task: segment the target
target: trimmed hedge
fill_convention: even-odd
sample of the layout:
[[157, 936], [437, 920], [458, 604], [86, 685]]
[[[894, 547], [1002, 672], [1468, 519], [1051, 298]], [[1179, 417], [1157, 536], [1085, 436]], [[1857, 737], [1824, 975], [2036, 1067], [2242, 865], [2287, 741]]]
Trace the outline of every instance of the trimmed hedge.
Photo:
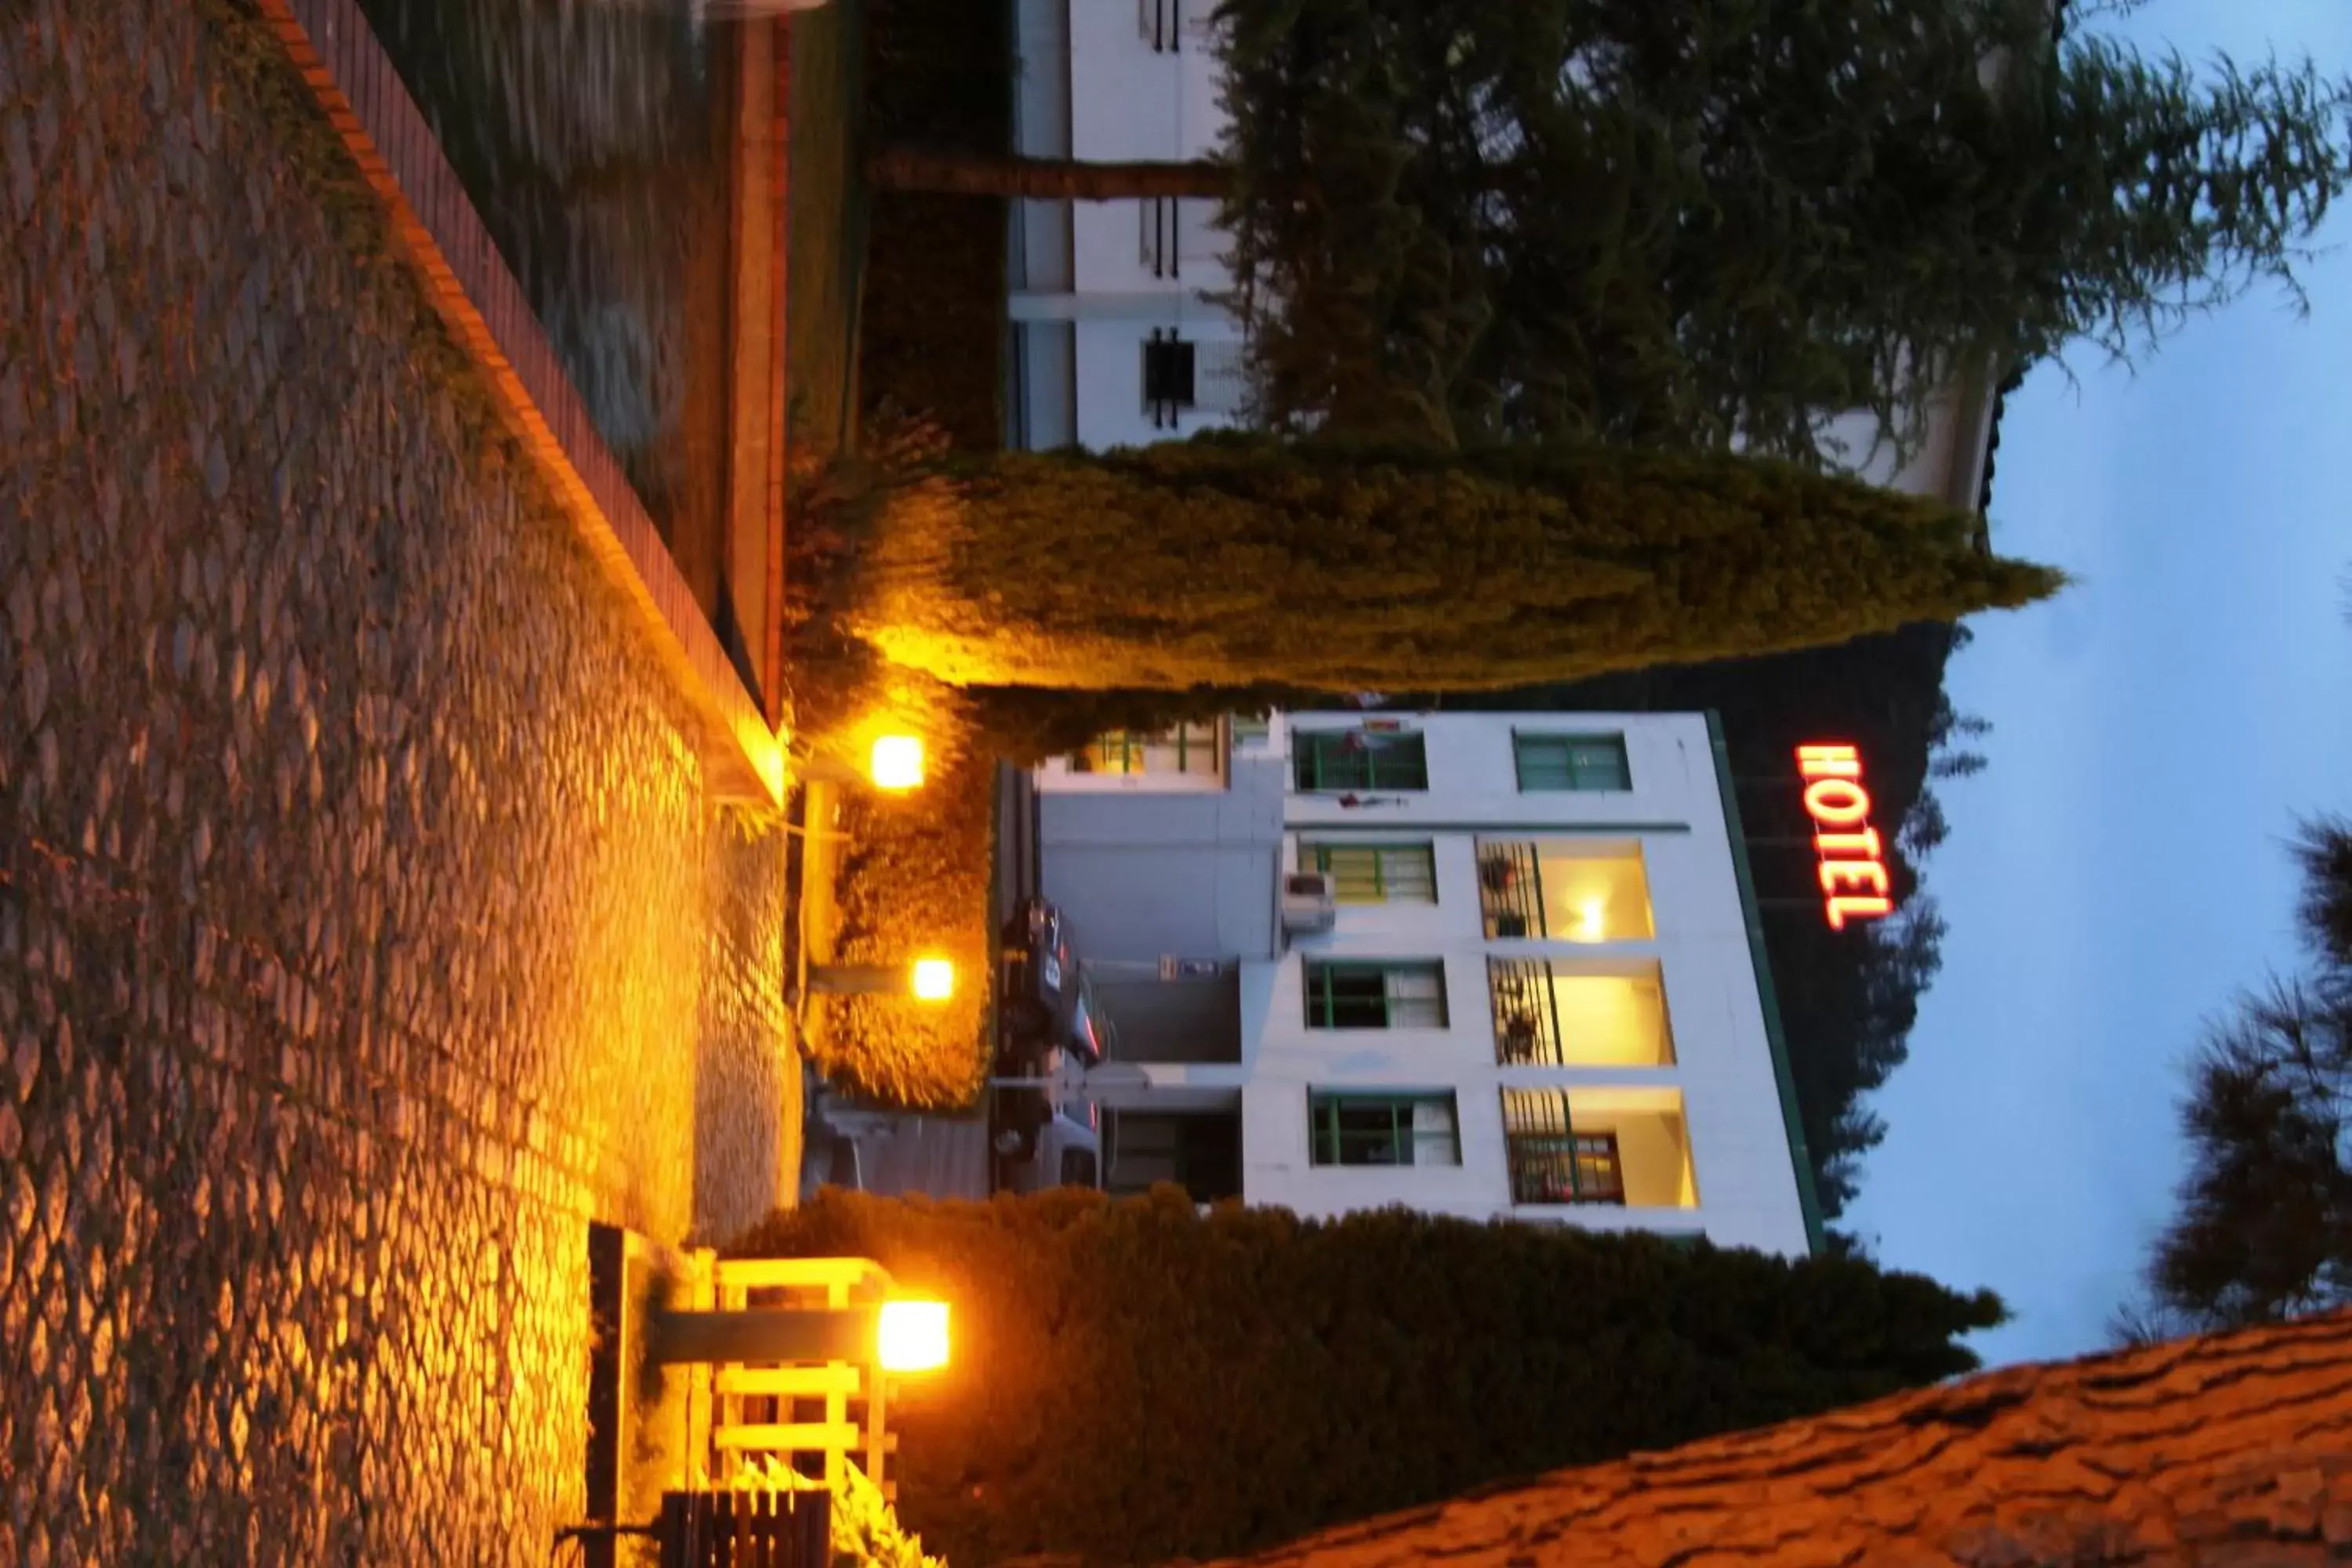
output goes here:
[[900, 1517], [960, 1568], [1047, 1551], [1105, 1565], [1230, 1553], [1486, 1483], [1838, 1407], [1970, 1370], [1976, 1360], [1955, 1337], [2000, 1320], [2000, 1302], [1847, 1259], [1779, 1260], [1759, 1254], [1513, 1224], [1483, 1225], [1391, 1211], [1323, 1224], [1229, 1205], [1204, 1217], [1174, 1188], [1116, 1202], [1074, 1189], [980, 1204], [933, 1204], [829, 1192], [805, 1209], [779, 1213], [729, 1248], [736, 1256], [853, 1255], [877, 1258], [907, 1286], [937, 1290], [954, 1305], [955, 1365], [937, 1379], [911, 1380], [892, 1415], [901, 1436]]
[[1298, 444], [1223, 435], [1106, 454], [948, 455], [921, 477], [897, 476], [855, 568], [863, 576], [846, 626], [896, 663], [956, 685], [1174, 690], [1278, 685], [1320, 690], [1492, 689], [1635, 667], [1824, 645], [1908, 623], [2025, 604], [2056, 590], [2061, 574], [1983, 552], [1972, 514], [1857, 481], [1728, 454], [1528, 446], [1455, 453]]

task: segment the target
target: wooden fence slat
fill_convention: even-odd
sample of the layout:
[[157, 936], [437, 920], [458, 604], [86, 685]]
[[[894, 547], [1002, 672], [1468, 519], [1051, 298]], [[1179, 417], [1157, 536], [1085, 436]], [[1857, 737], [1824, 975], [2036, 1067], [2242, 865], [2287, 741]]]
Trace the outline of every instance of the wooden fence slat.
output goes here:
[[714, 1435], [716, 1445], [722, 1450], [766, 1449], [785, 1453], [819, 1451], [837, 1452], [855, 1444], [859, 1434], [855, 1425], [847, 1422], [748, 1424], [724, 1428]]
[[782, 1398], [817, 1398], [835, 1393], [855, 1396], [861, 1382], [860, 1368], [849, 1363], [831, 1363], [821, 1366], [766, 1367], [727, 1365], [716, 1371], [716, 1383], [720, 1394]]

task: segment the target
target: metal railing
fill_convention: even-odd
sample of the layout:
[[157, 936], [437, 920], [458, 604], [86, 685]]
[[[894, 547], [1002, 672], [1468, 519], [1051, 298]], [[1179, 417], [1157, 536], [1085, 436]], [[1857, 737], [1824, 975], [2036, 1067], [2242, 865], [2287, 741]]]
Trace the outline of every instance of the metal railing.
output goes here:
[[1538, 938], [1548, 936], [1538, 857], [1534, 843], [1480, 841], [1477, 849], [1481, 905], [1486, 936], [1491, 939]]
[[1583, 1134], [1518, 1134], [1507, 1139], [1514, 1203], [1517, 1205], [1599, 1205], [1622, 1206], [1625, 1200], [1615, 1136], [1611, 1133]]
[[1564, 1067], [1564, 1053], [1551, 965], [1547, 961], [1489, 959], [1488, 973], [1497, 1065]]
[[1623, 1170], [1614, 1132], [1578, 1132], [1570, 1126], [1569, 1099], [1566, 1091], [1507, 1089], [1502, 1092], [1507, 1155], [1515, 1205], [1624, 1205]]

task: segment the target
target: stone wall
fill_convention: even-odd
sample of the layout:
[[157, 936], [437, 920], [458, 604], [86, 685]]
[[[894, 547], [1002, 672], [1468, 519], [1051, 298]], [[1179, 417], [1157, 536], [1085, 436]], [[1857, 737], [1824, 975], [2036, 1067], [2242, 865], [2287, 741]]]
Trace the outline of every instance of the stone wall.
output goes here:
[[668, 1240], [732, 1229], [794, 1186], [798, 1081], [779, 983], [784, 907], [782, 837], [707, 801], [686, 705], [526, 464], [495, 426], [269, 39], [228, 0], [15, 0], [0, 21], [0, 1561], [546, 1562], [552, 1531], [579, 1510], [585, 1347], [584, 1220], [615, 1218]]

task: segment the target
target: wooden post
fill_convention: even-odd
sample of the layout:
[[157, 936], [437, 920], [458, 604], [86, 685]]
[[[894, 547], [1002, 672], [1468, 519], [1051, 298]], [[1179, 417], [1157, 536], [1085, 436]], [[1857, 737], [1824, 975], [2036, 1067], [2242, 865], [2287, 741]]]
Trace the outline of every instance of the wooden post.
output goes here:
[[807, 969], [806, 988], [813, 994], [908, 994], [910, 990], [909, 972], [906, 965], [812, 964]]
[[[838, 1430], [848, 1429], [848, 1395], [838, 1384], [830, 1388], [825, 1397], [825, 1425]], [[827, 1446], [824, 1451], [824, 1479], [828, 1493], [838, 1494], [844, 1482], [842, 1468], [846, 1462], [845, 1444]], [[838, 1277], [826, 1282], [826, 1307], [838, 1313], [849, 1306], [850, 1281]], [[828, 1370], [849, 1371], [854, 1363], [838, 1357], [828, 1363]], [[866, 1362], [873, 1360], [869, 1352]]]
[[707, 1363], [835, 1363], [869, 1357], [877, 1328], [875, 1310], [750, 1309], [739, 1307], [713, 1311], [671, 1311], [656, 1314], [647, 1324], [646, 1355], [655, 1364]]

